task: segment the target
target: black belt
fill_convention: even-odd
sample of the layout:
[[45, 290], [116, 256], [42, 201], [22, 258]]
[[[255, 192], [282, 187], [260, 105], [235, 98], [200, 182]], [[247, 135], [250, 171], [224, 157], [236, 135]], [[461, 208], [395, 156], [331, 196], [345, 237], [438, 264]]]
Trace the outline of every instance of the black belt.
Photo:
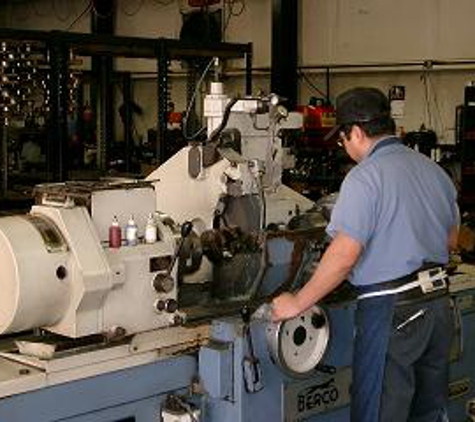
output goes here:
[[357, 286], [356, 288], [359, 298], [363, 299], [367, 297], [376, 296], [382, 296], [386, 294], [394, 294], [396, 298], [396, 303], [401, 305], [406, 304], [424, 302], [448, 295], [448, 280], [447, 275], [440, 281], [440, 286], [436, 286], [439, 281], [430, 283], [434, 285], [434, 290], [424, 292], [420, 286], [413, 287], [408, 290], [396, 293], [390, 293], [394, 290], [404, 286], [408, 286], [419, 281], [421, 276], [425, 274], [434, 275], [441, 275], [444, 268], [443, 264], [430, 263], [423, 266], [416, 271], [405, 276], [396, 279], [367, 286]]

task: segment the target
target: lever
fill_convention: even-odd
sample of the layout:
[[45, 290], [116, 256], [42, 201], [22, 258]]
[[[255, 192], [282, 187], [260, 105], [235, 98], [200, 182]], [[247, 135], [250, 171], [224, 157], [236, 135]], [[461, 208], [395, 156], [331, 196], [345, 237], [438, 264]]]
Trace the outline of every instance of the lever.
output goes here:
[[167, 271], [167, 276], [171, 276], [170, 275], [174, 267], [177, 260], [181, 253], [185, 239], [189, 236], [193, 229], [193, 223], [189, 221], [187, 221], [182, 224], [180, 232], [181, 237], [177, 250]]
[[[181, 253], [185, 238], [190, 234], [193, 228], [193, 224], [187, 220], [181, 227], [181, 238], [177, 249], [168, 268], [165, 273], [160, 273], [156, 275], [153, 281], [153, 288], [159, 293], [169, 293], [173, 290], [175, 283], [171, 275], [176, 262]], [[170, 299], [167, 303], [160, 301], [157, 303], [156, 307], [159, 312], [165, 310], [171, 313], [175, 312], [176, 308], [176, 302]]]
[[251, 312], [248, 306], [246, 305], [245, 305], [241, 308], [240, 313], [241, 317], [245, 325], [248, 326], [250, 322], [251, 316]]
[[262, 371], [259, 360], [255, 355], [250, 326], [251, 318], [252, 314], [248, 306], [244, 305], [241, 309], [240, 313], [244, 324], [243, 331], [243, 335], [246, 339], [248, 344], [248, 355], [243, 358], [243, 372], [245, 388], [248, 393], [255, 393], [259, 391], [264, 387], [262, 379]]

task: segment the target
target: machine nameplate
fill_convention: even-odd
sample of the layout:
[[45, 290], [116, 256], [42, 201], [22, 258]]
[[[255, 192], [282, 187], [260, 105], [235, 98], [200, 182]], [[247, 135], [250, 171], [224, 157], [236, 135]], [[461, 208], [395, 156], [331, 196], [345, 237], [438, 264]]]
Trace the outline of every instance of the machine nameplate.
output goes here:
[[344, 368], [331, 375], [325, 375], [316, 379], [311, 379], [289, 383], [284, 386], [283, 396], [285, 422], [298, 422], [306, 419], [313, 415], [326, 412], [338, 408], [348, 405], [350, 401], [351, 368]]

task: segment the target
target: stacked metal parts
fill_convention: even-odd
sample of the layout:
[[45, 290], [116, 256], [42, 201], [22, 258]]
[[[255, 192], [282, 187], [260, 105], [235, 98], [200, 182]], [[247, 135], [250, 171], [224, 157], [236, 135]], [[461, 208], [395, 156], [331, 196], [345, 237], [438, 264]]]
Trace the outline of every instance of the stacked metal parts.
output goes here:
[[1, 165], [2, 171], [1, 196], [5, 196], [8, 186], [8, 171], [11, 161], [8, 142], [8, 127], [14, 121], [31, 119], [39, 113], [44, 118], [47, 89], [44, 77], [38, 70], [38, 58], [44, 55], [29, 43], [1, 42], [0, 53], [0, 120], [2, 128], [1, 145]]
[[[50, 71], [49, 54], [45, 46], [37, 43], [5, 41], [0, 43], [0, 89], [1, 95], [0, 100], [2, 123], [7, 126], [14, 120], [20, 120], [24, 121], [35, 117], [45, 119], [47, 114], [50, 110]], [[79, 75], [77, 71], [71, 71], [68, 84], [69, 92], [69, 112], [74, 110], [76, 91], [79, 85]], [[74, 57], [71, 62], [74, 63]]]
[[[15, 172], [19, 174], [24, 170], [36, 168], [45, 170], [45, 156], [49, 147], [47, 139], [48, 122], [51, 117], [51, 108], [52, 96], [57, 89], [51, 78], [52, 65], [50, 58], [50, 51], [45, 43], [8, 40], [0, 43], [0, 124], [2, 129], [0, 139], [1, 147], [1, 197], [5, 196], [9, 188], [9, 174]], [[81, 77], [81, 72], [73, 69], [76, 61], [71, 55], [67, 86], [68, 108], [67, 112], [70, 116], [76, 111], [79, 88]]]
[[35, 102], [40, 95], [40, 103], [45, 103], [45, 86], [41, 86], [42, 82], [45, 83], [38, 72], [37, 61], [30, 44], [15, 44], [3, 42], [1, 44], [1, 107], [3, 124], [8, 125], [13, 117], [26, 117], [33, 114], [38, 111], [35, 107]]

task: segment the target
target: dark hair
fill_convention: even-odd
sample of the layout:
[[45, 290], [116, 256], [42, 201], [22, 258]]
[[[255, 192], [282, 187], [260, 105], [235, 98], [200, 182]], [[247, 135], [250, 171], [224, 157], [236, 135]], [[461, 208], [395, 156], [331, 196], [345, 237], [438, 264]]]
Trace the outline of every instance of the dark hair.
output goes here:
[[387, 135], [394, 135], [396, 130], [396, 126], [394, 120], [388, 116], [383, 116], [385, 117], [380, 117], [367, 122], [355, 122], [350, 124], [346, 124], [342, 125], [341, 130], [347, 137], [350, 132], [353, 125], [359, 126], [365, 133], [369, 138], [373, 138], [382, 136]]

